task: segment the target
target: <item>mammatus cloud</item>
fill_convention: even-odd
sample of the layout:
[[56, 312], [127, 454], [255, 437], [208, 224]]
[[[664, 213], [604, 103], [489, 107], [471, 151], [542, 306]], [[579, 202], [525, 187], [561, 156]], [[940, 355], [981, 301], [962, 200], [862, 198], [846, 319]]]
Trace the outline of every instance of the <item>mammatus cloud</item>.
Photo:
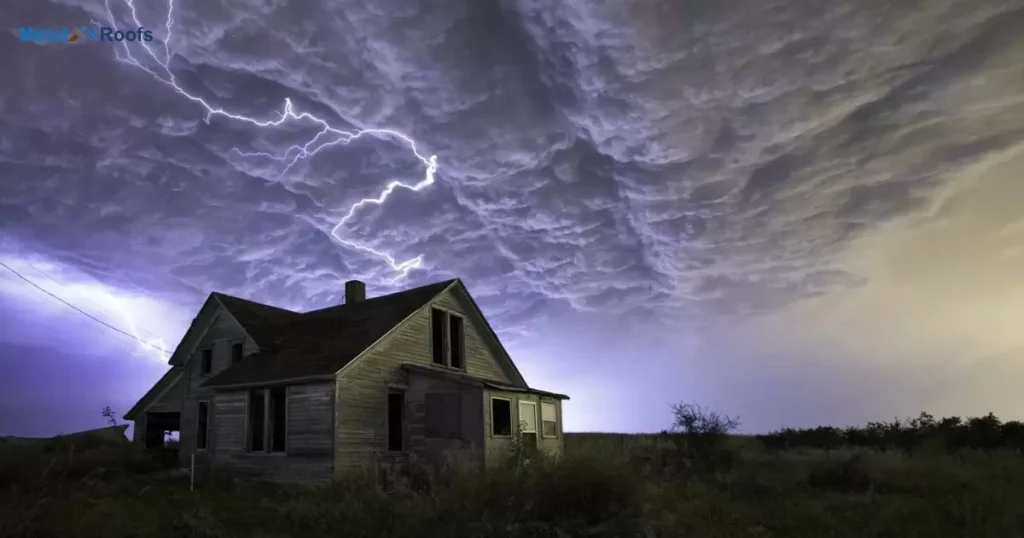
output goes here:
[[[947, 189], [973, 182], [963, 171], [1021, 144], [1024, 121], [1020, 53], [1024, 3], [989, 1], [834, 2], [817, 6], [796, 2], [634, 2], [628, 3], [448, 2], [443, 10], [412, 2], [338, 3], [322, 6], [176, 0], [169, 69], [187, 93], [241, 115], [273, 118], [284, 99], [346, 131], [383, 127], [406, 133], [441, 164], [435, 185], [418, 193], [396, 188], [385, 205], [362, 208], [345, 236], [404, 261], [423, 255], [421, 268], [395, 287], [456, 275], [464, 278], [498, 329], [530, 346], [557, 336], [562, 314], [625, 319], [638, 326], [691, 332], [871, 285], [874, 274], [846, 255], [854, 245], [905, 219], [936, 219], [925, 208]], [[290, 146], [313, 139], [323, 126], [290, 122], [272, 131], [217, 118], [138, 68], [114, 61], [114, 48], [97, 45], [60, 47], [12, 43], [0, 52], [7, 73], [16, 73], [0, 92], [0, 230], [21, 249], [82, 270], [113, 287], [139, 285], [158, 295], [216, 289], [294, 307], [322, 306], [339, 300], [342, 280], [361, 277], [383, 293], [394, 273], [376, 257], [338, 244], [330, 232], [354, 203], [377, 196], [390, 181], [416, 182], [424, 165], [401, 144], [362, 138], [289, 164], [254, 154], [284, 156]], [[44, 25], [106, 18], [103, 2], [17, 2], [3, 7], [4, 19]], [[135, 1], [137, 19], [164, 40], [167, 3]], [[134, 26], [130, 11], [111, 1], [117, 24]]]

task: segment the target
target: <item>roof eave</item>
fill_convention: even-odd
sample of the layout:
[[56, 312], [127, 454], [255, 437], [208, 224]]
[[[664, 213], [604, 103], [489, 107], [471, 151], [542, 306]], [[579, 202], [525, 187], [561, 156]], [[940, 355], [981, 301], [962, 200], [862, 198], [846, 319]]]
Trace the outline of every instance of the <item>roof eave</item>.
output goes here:
[[318, 374], [316, 375], [311, 375], [287, 378], [279, 378], [267, 380], [245, 382], [239, 383], [211, 383], [212, 379], [199, 386], [202, 388], [210, 388], [216, 391], [236, 390], [241, 389], [257, 387], [298, 384], [325, 381], [332, 381], [336, 377], [332, 374]]

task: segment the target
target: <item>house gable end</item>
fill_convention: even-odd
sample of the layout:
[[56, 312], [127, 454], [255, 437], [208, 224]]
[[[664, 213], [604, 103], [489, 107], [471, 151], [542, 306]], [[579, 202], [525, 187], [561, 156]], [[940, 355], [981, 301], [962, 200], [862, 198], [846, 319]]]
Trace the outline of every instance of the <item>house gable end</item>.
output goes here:
[[399, 364], [411, 364], [432, 367], [431, 350], [431, 310], [435, 308], [460, 316], [467, 321], [464, 327], [465, 364], [464, 371], [473, 376], [526, 388], [527, 384], [477, 306], [460, 281], [456, 280], [426, 304], [415, 311], [339, 371], [336, 375], [342, 378], [346, 373], [367, 368], [360, 363], [368, 361], [375, 365], [384, 362]]
[[244, 335], [250, 341], [256, 341], [253, 335], [248, 332], [245, 328], [224, 304], [218, 299], [217, 294], [211, 294], [203, 305], [190, 326], [176, 348], [169, 362], [173, 365], [184, 365], [194, 356], [197, 349], [205, 340], [211, 328], [220, 323], [228, 322], [240, 335]]
[[510, 385], [526, 388], [528, 385], [509, 354], [500, 341], [477, 304], [460, 280], [433, 300], [432, 305], [442, 309], [451, 311], [464, 317], [468, 322], [465, 327], [467, 352], [473, 338], [482, 347], [476, 352], [497, 366], [505, 375]]
[[181, 381], [183, 370], [181, 367], [172, 367], [150, 388], [130, 410], [123, 415], [123, 420], [134, 421], [140, 414], [144, 412], [152, 405], [163, 399], [167, 392], [177, 385]]

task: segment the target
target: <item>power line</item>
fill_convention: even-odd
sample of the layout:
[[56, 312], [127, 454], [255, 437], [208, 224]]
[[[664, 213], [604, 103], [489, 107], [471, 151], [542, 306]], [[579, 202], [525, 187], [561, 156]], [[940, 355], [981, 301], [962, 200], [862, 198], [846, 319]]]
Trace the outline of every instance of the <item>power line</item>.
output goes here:
[[145, 341], [94, 316], [38, 285], [14, 269], [0, 261], [0, 266], [6, 269], [25, 282], [54, 299], [71, 308], [77, 312], [98, 323], [109, 329], [117, 332], [150, 347], [165, 353], [170, 354], [171, 352], [153, 344]]
[[[33, 263], [29, 262], [28, 264], [40, 275], [60, 286], [64, 286], [64, 283], [57, 280], [41, 269]], [[93, 301], [99, 308], [112, 317], [124, 317], [123, 313], [114, 312], [101, 303], [96, 301]], [[142, 341], [142, 337], [146, 336], [144, 331], [136, 328], [132, 325], [132, 337], [137, 340]], [[148, 336], [153, 336], [151, 332]], [[130, 320], [129, 325], [131, 326]]]

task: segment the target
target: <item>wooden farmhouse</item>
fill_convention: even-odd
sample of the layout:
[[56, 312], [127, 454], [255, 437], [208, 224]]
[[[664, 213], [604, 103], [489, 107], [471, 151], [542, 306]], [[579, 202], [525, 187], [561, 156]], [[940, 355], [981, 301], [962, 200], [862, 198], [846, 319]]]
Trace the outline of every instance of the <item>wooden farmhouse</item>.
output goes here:
[[462, 282], [454, 279], [368, 299], [361, 281], [346, 282], [344, 304], [302, 314], [218, 293], [210, 294], [170, 358], [170, 369], [123, 418], [134, 422], [134, 442], [155, 450], [164, 447], [166, 432], [179, 432], [178, 457], [183, 466], [195, 465], [197, 474], [217, 470], [252, 478], [283, 482], [326, 482], [350, 469], [387, 459], [409, 457], [436, 459], [455, 451], [484, 465], [507, 454], [515, 437], [523, 440], [526, 449], [560, 454], [563, 450], [562, 401], [569, 397], [530, 388]]

